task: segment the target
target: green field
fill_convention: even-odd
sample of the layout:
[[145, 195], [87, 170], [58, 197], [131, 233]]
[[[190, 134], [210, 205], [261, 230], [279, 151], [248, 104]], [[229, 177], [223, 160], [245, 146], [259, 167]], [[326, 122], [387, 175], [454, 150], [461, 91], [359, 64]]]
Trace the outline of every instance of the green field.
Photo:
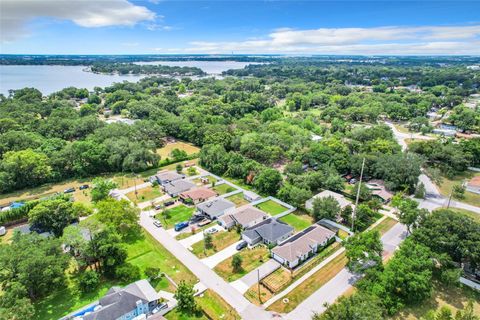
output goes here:
[[236, 207], [239, 207], [249, 203], [248, 201], [244, 199], [243, 191], [239, 193], [235, 194], [224, 199], [226, 199], [234, 203]]
[[231, 231], [221, 232], [216, 233], [212, 235], [213, 248], [205, 250], [204, 247], [204, 239], [192, 245], [193, 252], [196, 256], [200, 258], [204, 258], [212, 255], [222, 250], [232, 244], [240, 240], [240, 235], [236, 231], [232, 230]]
[[292, 226], [297, 232], [302, 230], [310, 226], [315, 222], [313, 218], [309, 215], [305, 213], [300, 213], [298, 210], [285, 216], [279, 219], [279, 220], [288, 224]]
[[[458, 175], [451, 179], [444, 177], [442, 183], [438, 187], [441, 194], [446, 197], [449, 197], [451, 192], [454, 185], [459, 185], [475, 176], [480, 176], [480, 172], [467, 171], [462, 174]], [[457, 201], [469, 204], [475, 206], [480, 207], [480, 194], [476, 194], [471, 192], [465, 191], [465, 199], [454, 199]]]
[[214, 186], [216, 187], [211, 188], [220, 195], [226, 194], [232, 192], [236, 190], [235, 188], [225, 183], [218, 185]]
[[152, 200], [156, 198], [161, 197], [164, 193], [161, 191], [159, 186], [150, 186], [145, 188], [139, 189], [137, 190], [137, 194], [135, 194], [135, 191], [130, 192], [125, 195], [133, 202], [138, 203], [147, 201]]
[[272, 200], [268, 200], [266, 201], [256, 205], [256, 207], [273, 216], [277, 215], [289, 209], [280, 204]]
[[193, 213], [195, 209], [194, 207], [187, 207], [184, 205], [179, 205], [173, 208], [168, 209], [163, 212], [156, 215], [156, 218], [161, 221], [165, 229], [169, 229], [174, 227], [177, 223], [189, 220]]

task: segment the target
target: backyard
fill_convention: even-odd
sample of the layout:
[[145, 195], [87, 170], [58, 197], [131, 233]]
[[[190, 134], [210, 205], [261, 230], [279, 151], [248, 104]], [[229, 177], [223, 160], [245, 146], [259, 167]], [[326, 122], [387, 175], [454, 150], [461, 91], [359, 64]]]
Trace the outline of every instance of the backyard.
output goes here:
[[204, 258], [212, 255], [219, 251], [220, 251], [229, 246], [240, 240], [240, 235], [234, 230], [229, 231], [222, 231], [212, 235], [212, 241], [213, 247], [209, 249], [204, 248], [205, 244], [204, 239], [192, 245], [192, 252], [199, 258]]
[[306, 213], [299, 210], [297, 210], [279, 219], [281, 221], [286, 223], [290, 225], [294, 228], [296, 232], [303, 230], [308, 227], [312, 225], [315, 222], [313, 217], [312, 217]]
[[266, 201], [255, 205], [256, 207], [273, 216], [277, 215], [289, 209], [287, 208], [273, 200], [270, 199]]
[[135, 191], [130, 192], [125, 195], [133, 202], [138, 203], [139, 203], [155, 199], [156, 198], [161, 197], [164, 193], [161, 191], [159, 186], [148, 186], [148, 187], [140, 189], [137, 190], [137, 195], [135, 195]]
[[214, 268], [214, 271], [224, 279], [229, 282], [235, 281], [243, 276], [261, 265], [269, 259], [269, 253], [268, 249], [264, 246], [257, 246], [252, 249], [245, 249], [236, 254], [240, 255], [242, 259], [242, 269], [239, 273], [234, 273], [232, 268], [232, 264], [233, 256], [223, 261]]
[[207, 175], [209, 176], [195, 178], [193, 181], [194, 183], [199, 184], [204, 184], [201, 182], [202, 178], [209, 180], [207, 181], [209, 182], [205, 184], [207, 184], [216, 183], [217, 181], [218, 180], [214, 177], [210, 175]]
[[195, 207], [188, 207], [182, 204], [170, 209], [167, 209], [162, 212], [157, 214], [156, 218], [161, 221], [165, 229], [169, 229], [174, 227], [177, 223], [189, 220], [193, 214]]
[[220, 195], [226, 194], [232, 192], [236, 190], [237, 189], [225, 183], [222, 184], [216, 185], [212, 188], [212, 189]]
[[249, 203], [248, 201], [244, 199], [243, 191], [239, 193], [235, 194], [228, 197], [226, 199], [234, 203], [236, 207], [239, 207]]

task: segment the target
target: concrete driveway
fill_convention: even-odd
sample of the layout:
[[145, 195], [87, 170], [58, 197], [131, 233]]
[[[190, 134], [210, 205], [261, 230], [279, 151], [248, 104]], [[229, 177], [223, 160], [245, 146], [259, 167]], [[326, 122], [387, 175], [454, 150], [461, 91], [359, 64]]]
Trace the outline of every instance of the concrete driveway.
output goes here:
[[282, 266], [274, 259], [270, 259], [257, 268], [253, 270], [241, 278], [231, 283], [231, 285], [243, 294], [252, 286], [258, 282], [258, 278], [262, 279], [266, 277]]
[[[194, 244], [204, 239], [204, 232], [202, 231], [200, 231], [195, 234], [187, 238], [178, 241], [184, 246], [184, 247], [189, 248]], [[215, 229], [219, 231], [218, 232], [224, 231], [224, 229], [220, 226], [216, 225], [209, 228], [204, 231], [206, 231], [211, 229]]]
[[239, 243], [243, 241], [244, 240], [240, 240], [211, 256], [200, 260], [210, 268], [213, 269], [217, 264], [239, 252], [236, 248], [236, 247]]

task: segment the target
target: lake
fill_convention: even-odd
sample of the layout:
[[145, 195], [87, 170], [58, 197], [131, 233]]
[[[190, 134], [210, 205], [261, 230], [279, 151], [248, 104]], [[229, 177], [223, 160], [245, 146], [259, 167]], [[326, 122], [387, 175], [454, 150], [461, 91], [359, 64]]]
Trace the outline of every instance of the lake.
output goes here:
[[[38, 89], [45, 95], [47, 95], [71, 86], [93, 90], [94, 87], [105, 87], [110, 85], [115, 82], [130, 81], [137, 81], [146, 75], [121, 75], [99, 74], [83, 71], [87, 67], [83, 66], [60, 66], [38, 65], [0, 65], [0, 93], [8, 96], [8, 90], [15, 89], [20, 89], [26, 87], [33, 87]], [[159, 64], [173, 66], [187, 66], [198, 67], [210, 75], [218, 74], [229, 69], [239, 69], [254, 63], [231, 61], [159, 61], [157, 62], [138, 62], [138, 64]]]

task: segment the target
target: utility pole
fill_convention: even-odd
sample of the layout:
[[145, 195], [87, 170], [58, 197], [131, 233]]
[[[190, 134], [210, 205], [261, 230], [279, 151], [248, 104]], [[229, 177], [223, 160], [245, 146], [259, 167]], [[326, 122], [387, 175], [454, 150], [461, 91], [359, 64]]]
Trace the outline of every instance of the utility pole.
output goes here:
[[365, 162], [365, 158], [363, 158], [361, 170], [361, 173], [356, 196], [355, 206], [352, 212], [352, 225], [351, 229], [353, 233], [354, 230], [354, 221], [357, 208], [360, 194], [361, 185], [363, 177], [363, 174]]
[[258, 293], [258, 297], [260, 304], [262, 304], [260, 292], [260, 278], [259, 269], [257, 269], [257, 285]]
[[451, 200], [453, 193], [453, 188], [450, 193], [447, 205], [447, 209], [449, 209], [451, 201]]

